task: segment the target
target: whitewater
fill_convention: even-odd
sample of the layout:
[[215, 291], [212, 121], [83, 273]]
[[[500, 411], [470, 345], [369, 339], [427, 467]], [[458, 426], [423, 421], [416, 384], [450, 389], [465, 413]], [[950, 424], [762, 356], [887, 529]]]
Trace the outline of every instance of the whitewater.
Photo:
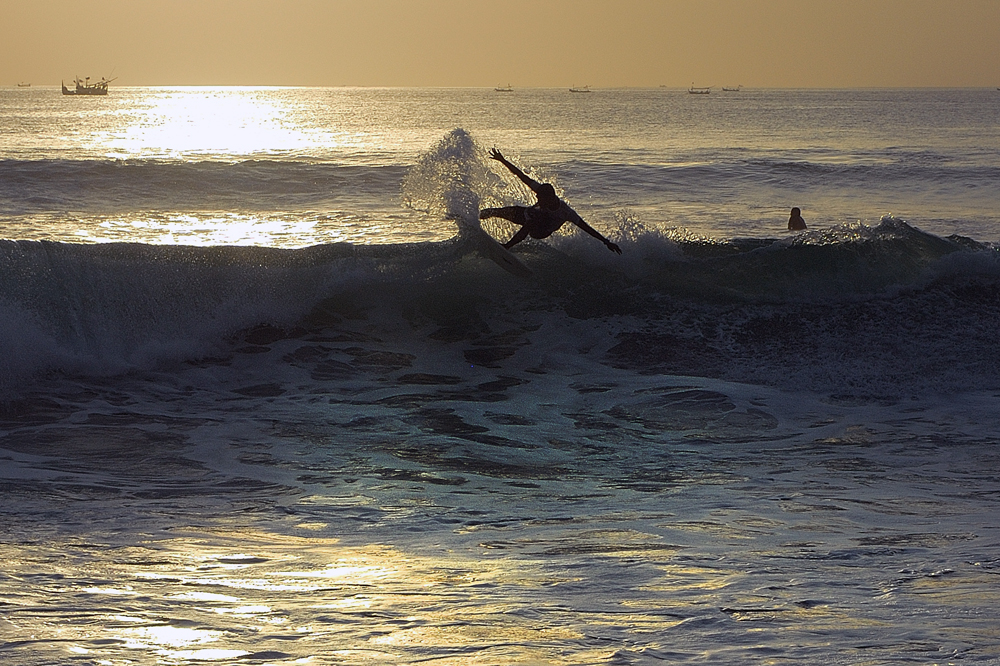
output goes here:
[[[62, 98], [57, 88], [0, 89], [0, 594], [0, 661], [20, 664], [367, 663], [544, 664], [998, 664], [1000, 321], [1000, 108], [993, 90], [748, 90], [697, 95], [671, 89], [593, 91], [457, 89], [125, 88], [95, 99]], [[621, 257], [572, 227], [513, 249], [533, 277], [517, 278], [490, 261], [476, 237], [463, 231], [484, 207], [534, 203], [533, 194], [487, 155], [494, 145], [536, 179], [547, 182], [593, 226], [623, 248]], [[786, 231], [790, 207], [801, 207], [808, 230]], [[500, 219], [483, 227], [502, 242], [515, 230]]]

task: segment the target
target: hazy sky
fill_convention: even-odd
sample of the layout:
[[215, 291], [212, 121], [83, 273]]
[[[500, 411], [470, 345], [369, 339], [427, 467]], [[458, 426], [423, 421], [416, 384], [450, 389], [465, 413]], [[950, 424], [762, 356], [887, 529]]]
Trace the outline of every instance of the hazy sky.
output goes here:
[[1000, 86], [1000, 0], [147, 0], [145, 0], [0, 0], [0, 85], [9, 86], [21, 81], [50, 86], [77, 76], [118, 76], [117, 85], [223, 85], [512, 86], [717, 86], [742, 84], [749, 87]]

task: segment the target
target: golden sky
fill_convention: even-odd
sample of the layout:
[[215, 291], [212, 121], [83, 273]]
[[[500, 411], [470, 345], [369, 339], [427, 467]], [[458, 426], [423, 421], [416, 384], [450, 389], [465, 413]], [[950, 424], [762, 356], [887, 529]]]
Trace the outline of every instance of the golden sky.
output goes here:
[[129, 0], [0, 0], [0, 84], [56, 85], [75, 76], [118, 76], [117, 85], [485, 86], [509, 83], [515, 87], [709, 86], [786, 87], [952, 87], [1000, 85], [1000, 0], [131, 0]]

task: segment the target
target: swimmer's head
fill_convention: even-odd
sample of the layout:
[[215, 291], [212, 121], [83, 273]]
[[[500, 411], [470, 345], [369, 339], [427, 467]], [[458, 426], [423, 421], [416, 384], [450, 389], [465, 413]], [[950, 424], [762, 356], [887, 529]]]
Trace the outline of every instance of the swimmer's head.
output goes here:
[[800, 215], [800, 209], [797, 207], [793, 207], [791, 210], [791, 214], [794, 218], [795, 217]]

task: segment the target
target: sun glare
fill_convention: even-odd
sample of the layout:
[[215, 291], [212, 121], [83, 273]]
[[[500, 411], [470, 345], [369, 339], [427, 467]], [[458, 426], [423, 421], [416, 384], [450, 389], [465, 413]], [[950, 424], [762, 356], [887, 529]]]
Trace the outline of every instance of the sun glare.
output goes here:
[[195, 155], [240, 157], [253, 154], [295, 152], [311, 146], [314, 140], [293, 121], [291, 113], [269, 89], [251, 88], [169, 88], [149, 96], [138, 110], [131, 108], [123, 112], [132, 116], [119, 136], [108, 139], [115, 158], [150, 157], [179, 157]]

